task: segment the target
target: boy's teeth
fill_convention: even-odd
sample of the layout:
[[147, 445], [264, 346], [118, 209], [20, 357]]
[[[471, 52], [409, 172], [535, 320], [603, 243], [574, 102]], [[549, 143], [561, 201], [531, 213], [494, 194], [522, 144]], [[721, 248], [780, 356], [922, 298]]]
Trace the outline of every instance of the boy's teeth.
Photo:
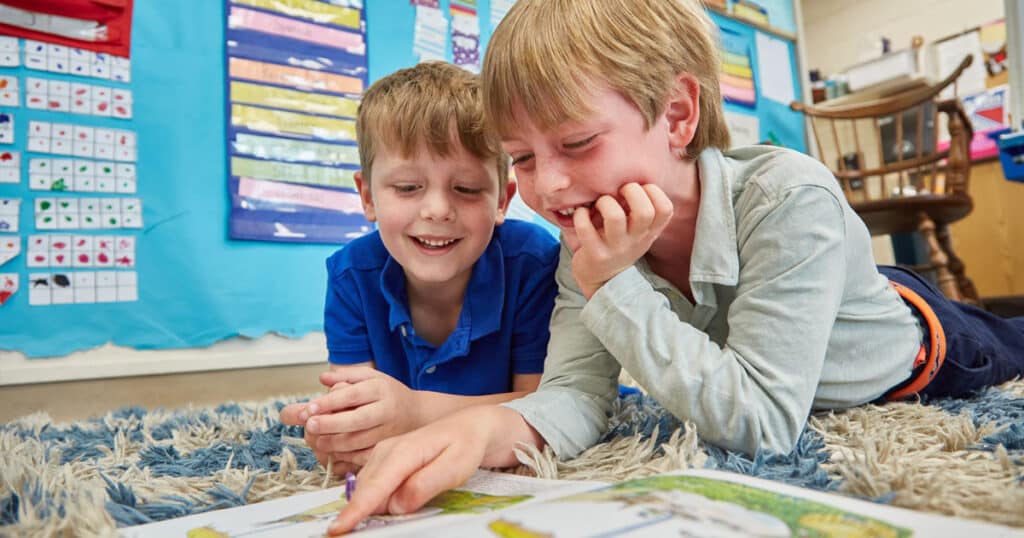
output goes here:
[[557, 213], [561, 214], [565, 216], [572, 216], [579, 207], [585, 207], [589, 208], [593, 206], [593, 202], [587, 203], [580, 206], [571, 208], [558, 210]]
[[428, 246], [433, 247], [443, 247], [453, 243], [456, 239], [440, 240], [431, 240], [427, 239], [417, 238], [420, 242]]

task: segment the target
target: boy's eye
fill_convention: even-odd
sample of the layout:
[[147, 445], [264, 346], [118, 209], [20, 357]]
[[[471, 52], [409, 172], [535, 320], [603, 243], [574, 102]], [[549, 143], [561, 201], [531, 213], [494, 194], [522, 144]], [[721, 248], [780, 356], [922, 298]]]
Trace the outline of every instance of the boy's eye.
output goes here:
[[484, 191], [480, 188], [464, 186], [456, 186], [454, 190], [459, 193], [464, 194], [478, 194]]
[[419, 185], [411, 184], [399, 184], [392, 186], [396, 191], [400, 193], [410, 193], [415, 191], [419, 189]]
[[533, 158], [533, 154], [524, 154], [524, 155], [512, 157], [511, 166], [514, 167], [518, 166], [528, 161]]
[[598, 136], [596, 134], [581, 140], [573, 142], [568, 142], [563, 145], [567, 149], [578, 149], [586, 146]]

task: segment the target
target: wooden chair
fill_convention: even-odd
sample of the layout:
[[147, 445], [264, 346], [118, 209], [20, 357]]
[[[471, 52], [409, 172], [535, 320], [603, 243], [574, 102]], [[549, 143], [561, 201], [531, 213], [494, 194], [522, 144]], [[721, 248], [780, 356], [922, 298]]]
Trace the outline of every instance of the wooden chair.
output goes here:
[[[940, 101], [937, 97], [943, 89], [951, 85], [970, 64], [973, 57], [967, 56], [954, 72], [940, 82], [872, 101], [838, 106], [810, 106], [794, 101], [790, 108], [805, 113], [810, 121], [821, 159], [838, 179], [851, 206], [863, 218], [872, 236], [919, 231], [926, 242], [929, 252], [929, 263], [914, 267], [919, 271], [934, 271], [939, 289], [949, 298], [978, 303], [978, 294], [971, 280], [965, 275], [964, 264], [954, 253], [948, 225], [968, 215], [973, 205], [968, 189], [970, 168], [969, 147], [974, 132], [958, 98]], [[949, 134], [949, 147], [939, 151], [938, 134], [945, 131]]]

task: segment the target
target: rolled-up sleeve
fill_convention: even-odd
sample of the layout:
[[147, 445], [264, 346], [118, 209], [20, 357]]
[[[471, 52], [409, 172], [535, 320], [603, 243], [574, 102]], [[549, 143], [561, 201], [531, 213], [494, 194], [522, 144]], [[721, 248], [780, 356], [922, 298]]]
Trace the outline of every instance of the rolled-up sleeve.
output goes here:
[[559, 289], [550, 323], [550, 336], [541, 384], [537, 391], [517, 400], [502, 404], [517, 411], [545, 440], [559, 458], [571, 458], [594, 444], [607, 429], [608, 416], [617, 395], [620, 366], [601, 342], [582, 322], [580, 314], [586, 302], [571, 273], [571, 254], [563, 244], [555, 277]]

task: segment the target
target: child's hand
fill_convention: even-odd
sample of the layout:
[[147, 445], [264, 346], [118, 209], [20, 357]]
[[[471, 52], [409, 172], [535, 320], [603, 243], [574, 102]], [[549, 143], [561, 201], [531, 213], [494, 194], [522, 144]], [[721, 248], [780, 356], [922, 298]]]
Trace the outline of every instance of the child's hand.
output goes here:
[[358, 476], [359, 484], [351, 500], [327, 530], [332, 536], [352, 530], [363, 518], [375, 513], [405, 514], [417, 510], [437, 494], [462, 485], [483, 462], [490, 438], [500, 429], [502, 422], [494, 413], [515, 412], [495, 406], [480, 406], [465, 410], [406, 434], [380, 442], [372, 452], [369, 460]]
[[347, 462], [362, 463], [368, 455], [368, 451], [382, 440], [412, 430], [419, 426], [418, 409], [416, 393], [397, 380], [371, 367], [357, 366], [322, 373], [320, 377], [321, 383], [332, 387], [328, 393], [309, 402], [308, 409], [310, 417], [306, 422], [306, 430], [317, 436], [316, 449], [321, 452], [336, 455]]
[[651, 184], [643, 185], [628, 183], [621, 188], [620, 192], [629, 211], [628, 216], [622, 205], [613, 197], [608, 195], [601, 196], [592, 207], [600, 213], [603, 220], [602, 230], [597, 230], [592, 222], [590, 208], [578, 207], [574, 214], [574, 225], [579, 244], [573, 255], [572, 272], [584, 295], [588, 300], [603, 284], [634, 263], [645, 254], [667, 225], [673, 213], [673, 204], [660, 188]]
[[[358, 466], [350, 462], [346, 462], [341, 456], [328, 453], [318, 449], [317, 444], [320, 436], [314, 434], [304, 427], [304, 441], [313, 452], [319, 463], [326, 468], [330, 460], [333, 460], [332, 474], [342, 476], [346, 473], [358, 471]], [[281, 411], [279, 417], [282, 423], [286, 425], [292, 425], [305, 426], [308, 415], [306, 402], [288, 404]]]

